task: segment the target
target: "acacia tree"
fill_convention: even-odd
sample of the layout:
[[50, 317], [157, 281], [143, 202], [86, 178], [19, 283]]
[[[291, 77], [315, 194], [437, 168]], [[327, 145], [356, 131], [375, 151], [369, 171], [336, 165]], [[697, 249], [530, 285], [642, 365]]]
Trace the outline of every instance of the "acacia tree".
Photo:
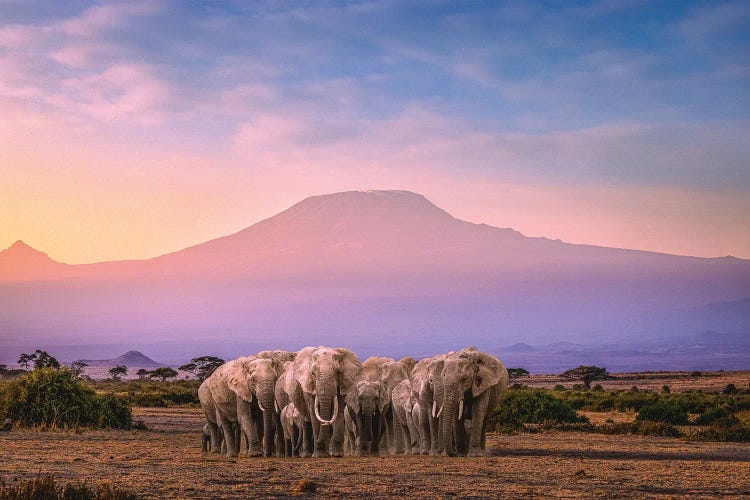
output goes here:
[[37, 349], [33, 354], [22, 353], [19, 357], [18, 364], [28, 371], [31, 364], [33, 363], [33, 369], [49, 368], [58, 369], [60, 368], [60, 364], [57, 359], [50, 355], [45, 351]]
[[168, 379], [176, 377], [179, 373], [173, 369], [169, 367], [159, 367], [152, 371], [149, 376], [151, 377], [158, 378], [163, 382], [164, 382]]
[[136, 373], [138, 377], [140, 380], [144, 380], [150, 376], [151, 372], [143, 368], [140, 368]]
[[203, 356], [201, 357], [193, 358], [190, 363], [180, 366], [178, 369], [182, 371], [186, 371], [192, 373], [201, 381], [205, 380], [207, 378], [220, 366], [226, 362], [222, 359], [214, 356]]
[[606, 380], [611, 378], [606, 369], [598, 366], [586, 366], [582, 365], [574, 369], [569, 370], [561, 374], [562, 377], [573, 379], [577, 379], [583, 381], [585, 388], [590, 389], [591, 382], [597, 380]]
[[529, 371], [523, 368], [509, 368], [507, 369], [510, 380], [520, 377], [529, 375]]
[[29, 369], [29, 365], [34, 362], [34, 356], [33, 354], [21, 353], [17, 362], [24, 369], [28, 371]]
[[83, 374], [84, 370], [88, 365], [88, 364], [80, 360], [78, 360], [71, 363], [70, 369], [74, 376], [79, 377]]
[[123, 365], [118, 365], [109, 369], [112, 380], [116, 381], [120, 381], [122, 376], [126, 375], [128, 371], [127, 366]]

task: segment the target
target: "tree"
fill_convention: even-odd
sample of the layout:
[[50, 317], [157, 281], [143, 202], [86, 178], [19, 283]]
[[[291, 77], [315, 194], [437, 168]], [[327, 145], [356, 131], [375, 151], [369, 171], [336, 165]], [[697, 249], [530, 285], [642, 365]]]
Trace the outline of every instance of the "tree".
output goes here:
[[28, 371], [29, 370], [29, 366], [34, 360], [35, 359], [33, 354], [31, 354], [21, 353], [18, 360], [18, 364], [24, 369]]
[[169, 367], [159, 367], [154, 370], [150, 373], [150, 377], [159, 378], [163, 383], [168, 379], [176, 377], [179, 373], [173, 369]]
[[109, 369], [109, 372], [113, 381], [120, 381], [121, 377], [127, 374], [128, 370], [127, 366], [123, 365], [118, 365]]
[[150, 371], [143, 368], [140, 368], [136, 373], [138, 377], [140, 380], [144, 380], [149, 377], [151, 373]]
[[73, 362], [72, 361], [70, 369], [74, 376], [79, 377], [83, 374], [84, 370], [88, 365], [88, 364], [80, 360], [78, 360]]
[[529, 375], [529, 371], [523, 368], [508, 368], [507, 370], [508, 372], [510, 380], [520, 377]]
[[579, 380], [583, 381], [585, 388], [590, 389], [591, 382], [597, 380], [606, 380], [611, 378], [605, 368], [594, 366], [586, 366], [582, 365], [576, 368], [567, 371], [560, 375], [566, 378]]
[[190, 363], [180, 366], [178, 369], [182, 371], [186, 371], [192, 373], [201, 381], [205, 380], [207, 378], [220, 366], [226, 362], [222, 359], [214, 356], [203, 356], [201, 357], [193, 358]]
[[34, 363], [34, 370], [44, 368], [60, 369], [60, 364], [57, 359], [50, 355], [46, 351], [40, 350], [36, 350], [34, 354], [35, 358]]
[[9, 372], [8, 368], [6, 364], [0, 364], [0, 377], [2, 377], [9, 373]]

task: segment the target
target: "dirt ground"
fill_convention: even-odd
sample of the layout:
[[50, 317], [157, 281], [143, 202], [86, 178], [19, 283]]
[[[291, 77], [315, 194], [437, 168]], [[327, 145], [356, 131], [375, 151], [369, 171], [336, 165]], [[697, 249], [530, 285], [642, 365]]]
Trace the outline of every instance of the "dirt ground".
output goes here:
[[[743, 371], [725, 371], [699, 372], [699, 376], [694, 372], [654, 372], [620, 373], [611, 374], [612, 379], [592, 382], [592, 385], [599, 384], [606, 390], [627, 390], [635, 386], [641, 389], [660, 391], [664, 385], [668, 385], [673, 393], [688, 390], [696, 390], [718, 392], [722, 391], [728, 384], [732, 383], [739, 389], [745, 389], [750, 387], [750, 370]], [[534, 374], [529, 376], [516, 378], [512, 382], [534, 387], [552, 389], [558, 384], [569, 388], [576, 384], [581, 384], [581, 380], [570, 380], [557, 375]]]
[[21, 431], [0, 434], [0, 478], [8, 482], [51, 472], [61, 479], [86, 480], [90, 483], [113, 482], [149, 498], [238, 498], [291, 495], [295, 484], [304, 478], [318, 483], [317, 495], [340, 497], [428, 496], [495, 497], [670, 497], [678, 495], [701, 498], [750, 496], [750, 444], [698, 443], [678, 439], [628, 436], [613, 436], [568, 432], [492, 436], [487, 440], [493, 456], [484, 458], [460, 458], [413, 456], [374, 458], [304, 459], [251, 458], [225, 459], [216, 455], [199, 453], [199, 431], [203, 423], [200, 410], [191, 408], [156, 409], [136, 408], [134, 414], [152, 429], [148, 431], [49, 432]]

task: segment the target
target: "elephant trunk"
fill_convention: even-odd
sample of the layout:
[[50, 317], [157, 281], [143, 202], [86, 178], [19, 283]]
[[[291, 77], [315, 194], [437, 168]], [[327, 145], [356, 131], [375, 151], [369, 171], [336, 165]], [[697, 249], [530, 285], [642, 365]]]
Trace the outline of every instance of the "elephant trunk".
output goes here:
[[455, 424], [457, 406], [458, 404], [457, 390], [455, 385], [446, 385], [444, 393], [441, 418], [443, 445], [444, 452], [450, 456], [454, 456], [455, 452], [453, 446], [453, 428]]
[[318, 385], [317, 393], [315, 399], [314, 406], [315, 416], [323, 425], [332, 425], [338, 415], [338, 406], [337, 387], [335, 381], [335, 377], [332, 375], [322, 378], [323, 382]]
[[364, 422], [364, 427], [363, 425], [361, 440], [362, 438], [365, 442], [369, 442], [373, 440], [373, 434], [372, 430], [373, 416], [372, 412], [364, 412], [363, 418]]
[[263, 419], [264, 441], [263, 452], [265, 456], [271, 456], [274, 454], [275, 442], [274, 443], [275, 432], [274, 415], [275, 411], [274, 402], [275, 398], [273, 381], [265, 381], [258, 385], [258, 391], [257, 395], [259, 405], [263, 413]]

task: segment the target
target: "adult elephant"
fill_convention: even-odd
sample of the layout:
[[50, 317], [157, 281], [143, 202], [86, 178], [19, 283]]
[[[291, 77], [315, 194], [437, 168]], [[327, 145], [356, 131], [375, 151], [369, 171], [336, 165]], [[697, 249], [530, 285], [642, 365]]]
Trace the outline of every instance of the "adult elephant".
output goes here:
[[384, 412], [388, 404], [387, 393], [379, 381], [358, 380], [354, 390], [349, 392], [346, 399], [346, 415], [350, 422], [349, 436], [351, 451], [358, 456], [365, 456], [369, 455], [378, 456], [380, 452], [379, 444], [384, 430]]
[[307, 347], [299, 351], [292, 367], [292, 376], [287, 378], [285, 391], [300, 412], [308, 417], [303, 432], [303, 451], [301, 455], [309, 454], [310, 440], [309, 435], [312, 430], [313, 457], [343, 456], [344, 421], [343, 414], [346, 396], [354, 389], [362, 368], [362, 364], [354, 353], [347, 348]]
[[[443, 402], [439, 411], [444, 453], [448, 455], [463, 454], [470, 456], [485, 456], [486, 429], [490, 411], [496, 406], [502, 393], [507, 390], [509, 379], [507, 370], [501, 361], [489, 354], [478, 350], [472, 346], [447, 356], [444, 361], [441, 376], [443, 392]], [[467, 451], [465, 439], [465, 420], [471, 420], [471, 430]], [[453, 441], [455, 437], [455, 451]]]
[[442, 453], [443, 448], [442, 433], [439, 423], [439, 417], [438, 413], [443, 403], [443, 389], [441, 376], [445, 358], [452, 353], [445, 353], [429, 358], [425, 358], [416, 363], [411, 376], [413, 397], [418, 403], [419, 416], [415, 420], [415, 424], [420, 426], [419, 432], [421, 444], [419, 451], [423, 454], [436, 455]]
[[[280, 434], [280, 425], [276, 424], [274, 389], [277, 380], [281, 373], [284, 362], [294, 357], [295, 353], [284, 351], [263, 351], [253, 356], [241, 357], [230, 361], [219, 367], [204, 383], [210, 395], [210, 400], [206, 406], [213, 406], [216, 416], [216, 424], [222, 427], [227, 450], [226, 456], [231, 457], [238, 455], [240, 444], [231, 431], [232, 423], [238, 423], [247, 441], [247, 455], [258, 456], [262, 453], [268, 456], [273, 455], [277, 427]], [[263, 450], [261, 450], [261, 441], [263, 441]]]
[[394, 413], [391, 403], [393, 389], [402, 381], [408, 379], [415, 364], [414, 358], [408, 357], [397, 361], [393, 358], [383, 357], [370, 357], [363, 364], [362, 379], [373, 382], [377, 381], [381, 383], [388, 404], [383, 413], [385, 421], [385, 439], [386, 450], [392, 453], [400, 454], [404, 453], [403, 434], [394, 430], [400, 426], [398, 418]]
[[[263, 456], [272, 456], [283, 444], [283, 434], [280, 418], [280, 413], [275, 402], [275, 386], [283, 371], [284, 363], [291, 361], [296, 357], [296, 353], [279, 350], [272, 351], [262, 351], [254, 356], [242, 358], [241, 369], [231, 371], [228, 378], [229, 387], [238, 396], [237, 403], [237, 411], [240, 423], [248, 443], [248, 454], [257, 457], [261, 440]], [[262, 434], [258, 432], [261, 428], [257, 418], [262, 414]]]

